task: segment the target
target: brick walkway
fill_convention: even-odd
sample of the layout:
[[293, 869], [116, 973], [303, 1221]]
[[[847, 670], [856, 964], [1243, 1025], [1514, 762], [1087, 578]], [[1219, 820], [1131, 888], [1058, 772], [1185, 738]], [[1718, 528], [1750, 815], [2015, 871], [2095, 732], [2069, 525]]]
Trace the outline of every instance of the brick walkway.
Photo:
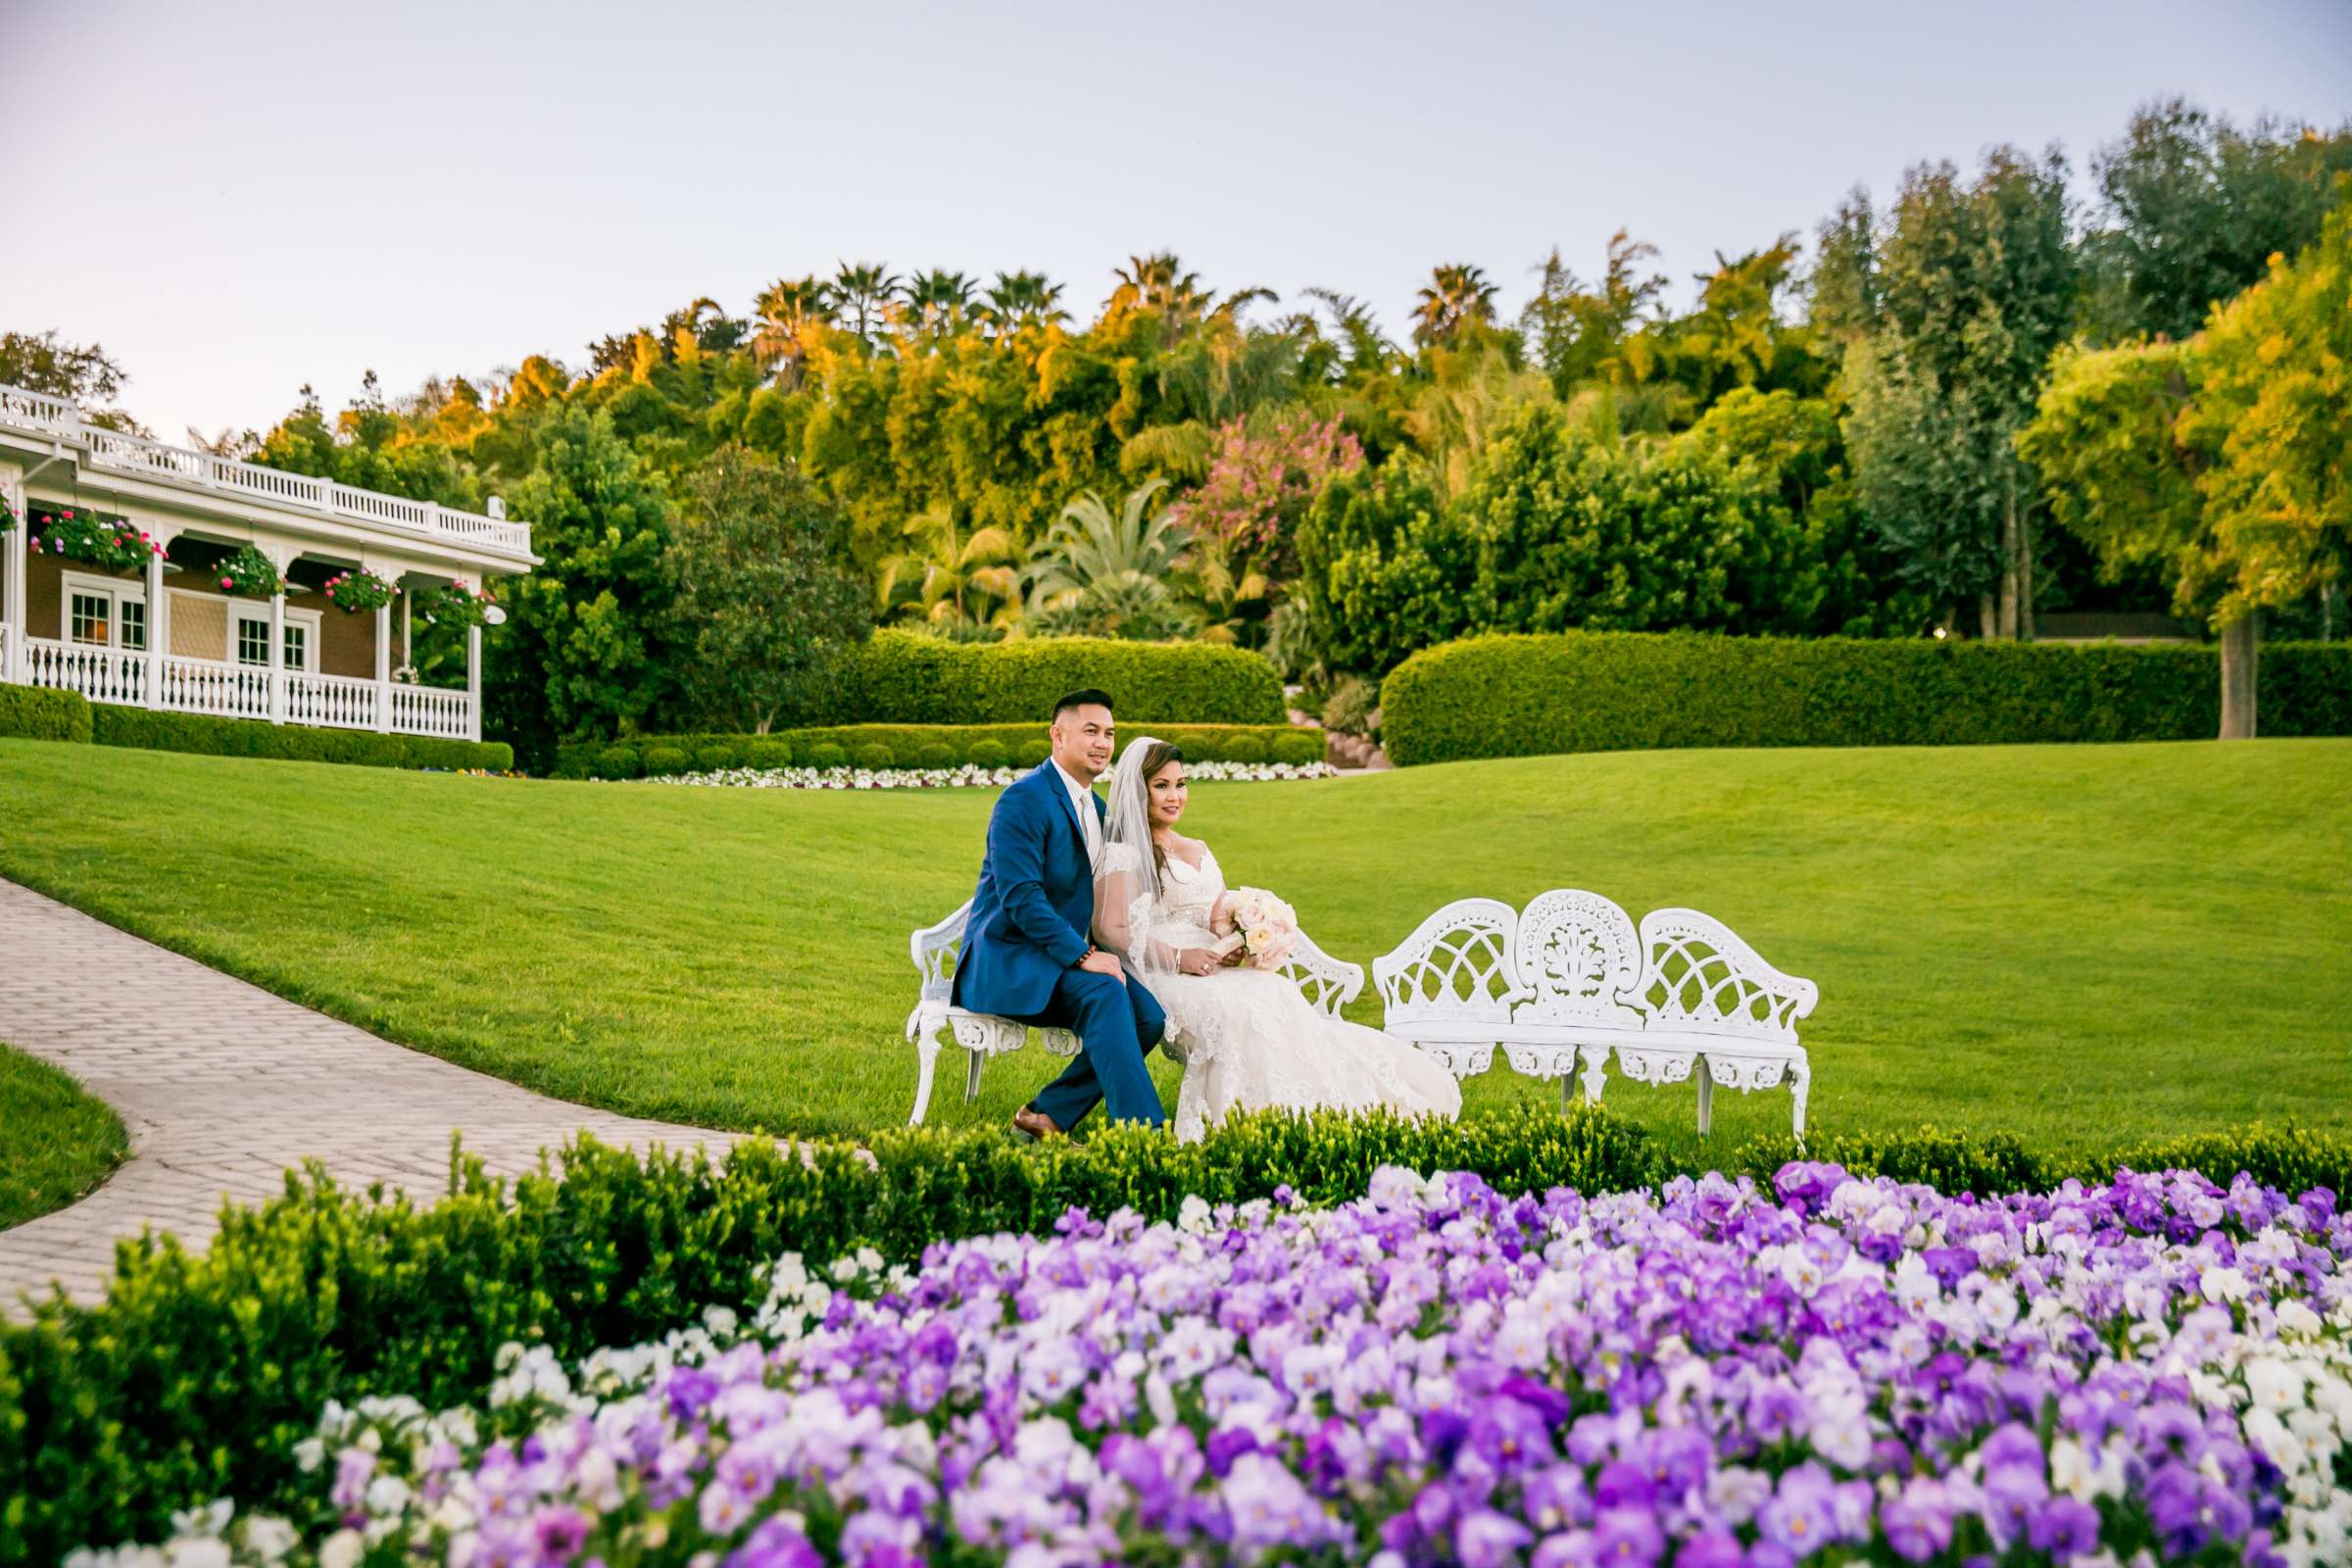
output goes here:
[[13, 883], [0, 882], [0, 1041], [62, 1067], [118, 1111], [130, 1138], [130, 1157], [102, 1188], [67, 1208], [0, 1233], [0, 1311], [22, 1316], [20, 1293], [60, 1279], [77, 1298], [94, 1298], [111, 1270], [114, 1242], [151, 1224], [197, 1246], [211, 1239], [222, 1198], [261, 1201], [282, 1193], [282, 1171], [317, 1154], [338, 1180], [362, 1187], [377, 1179], [425, 1199], [446, 1191], [450, 1132], [463, 1128], [466, 1148], [502, 1173], [529, 1169], [539, 1152], [581, 1128], [612, 1144], [725, 1147], [729, 1135], [584, 1109], [395, 1045], [159, 948]]

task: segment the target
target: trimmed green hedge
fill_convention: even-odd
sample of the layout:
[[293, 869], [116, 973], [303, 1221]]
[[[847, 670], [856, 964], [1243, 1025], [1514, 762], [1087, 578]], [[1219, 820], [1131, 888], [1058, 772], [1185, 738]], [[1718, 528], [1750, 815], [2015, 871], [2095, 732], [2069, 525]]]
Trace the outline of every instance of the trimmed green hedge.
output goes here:
[[[1005, 1231], [1044, 1233], [1071, 1206], [1171, 1219], [1189, 1193], [1218, 1203], [1272, 1196], [1287, 1187], [1312, 1204], [1357, 1197], [1379, 1164], [1474, 1171], [1505, 1193], [1570, 1186], [1592, 1194], [1656, 1185], [1687, 1169], [1637, 1126], [1581, 1104], [1564, 1117], [1533, 1108], [1457, 1123], [1271, 1114], [1234, 1118], [1197, 1146], [1132, 1127], [1024, 1150], [995, 1131], [887, 1130], [865, 1143], [741, 1144], [720, 1163], [660, 1152], [646, 1161], [583, 1139], [561, 1153], [562, 1181], [546, 1171], [508, 1184], [453, 1157], [453, 1196], [432, 1206], [373, 1201], [314, 1175], [263, 1209], [225, 1208], [223, 1230], [201, 1256], [157, 1240], [123, 1248], [108, 1298], [95, 1308], [44, 1301], [30, 1323], [0, 1325], [0, 1562], [54, 1561], [74, 1545], [159, 1537], [172, 1511], [228, 1494], [246, 1508], [284, 1508], [300, 1492], [290, 1453], [326, 1399], [404, 1392], [434, 1407], [480, 1400], [501, 1344], [545, 1345], [562, 1359], [659, 1337], [714, 1305], [750, 1301], [755, 1266], [793, 1250], [819, 1264], [865, 1245], [906, 1263], [936, 1240]], [[2009, 1137], [1942, 1134], [1816, 1138], [1808, 1156], [1958, 1194], [2045, 1189], [2071, 1176], [2098, 1180], [2118, 1169], [2193, 1168], [2226, 1185], [2240, 1171], [2288, 1192], [2352, 1190], [2352, 1141], [2260, 1127], [2139, 1144], [2096, 1157], [2041, 1158]], [[1765, 1183], [1796, 1151], [1787, 1140], [1757, 1139], [1705, 1166]]]
[[92, 737], [92, 705], [77, 693], [51, 689], [0, 684], [0, 736], [88, 744]]
[[94, 705], [91, 740], [104, 745], [214, 755], [409, 768], [510, 770], [514, 754], [508, 744], [333, 729], [101, 705]]
[[[1045, 725], [1025, 722], [960, 725], [870, 724], [782, 731], [767, 735], [696, 734], [637, 737], [624, 742], [587, 742], [561, 746], [552, 776], [560, 778], [633, 778], [738, 765], [758, 767], [855, 765], [867, 768], [1034, 765], [1046, 757]], [[1309, 764], [1323, 760], [1322, 731], [1286, 725], [1211, 725], [1128, 722], [1126, 729], [1175, 741], [1191, 760]]]
[[[1926, 745], [2201, 739], [2214, 737], [2219, 721], [2218, 652], [2208, 647], [1896, 640], [1745, 638], [1694, 633], [1574, 633], [1475, 638], [1416, 653], [1387, 677], [1381, 699], [1384, 748], [1398, 765], [1503, 757], [1661, 748]], [[2257, 729], [2271, 736], [2352, 734], [2352, 645], [2280, 643], [2261, 649]]]
[[1248, 724], [1278, 723], [1286, 716], [1280, 679], [1266, 660], [1235, 648], [1197, 644], [1157, 644], [1085, 638], [1039, 638], [995, 644], [957, 643], [902, 630], [884, 629], [864, 643], [839, 649], [820, 677], [808, 683], [805, 709], [786, 716], [791, 727], [822, 727], [855, 723], [944, 724], [1046, 721], [1054, 702], [1068, 691], [1089, 687], [1106, 690], [1125, 712], [1185, 715], [1194, 721]]

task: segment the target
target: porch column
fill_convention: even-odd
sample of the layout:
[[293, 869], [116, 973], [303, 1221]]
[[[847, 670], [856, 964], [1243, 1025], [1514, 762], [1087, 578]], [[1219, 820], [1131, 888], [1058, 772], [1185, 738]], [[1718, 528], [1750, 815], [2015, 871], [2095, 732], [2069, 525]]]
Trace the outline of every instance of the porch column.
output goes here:
[[374, 610], [374, 729], [380, 733], [388, 733], [391, 726], [391, 610], [388, 602]]
[[28, 539], [31, 522], [28, 493], [21, 470], [13, 466], [0, 471], [0, 493], [16, 516], [16, 525], [0, 538], [0, 550], [5, 556], [5, 568], [0, 570], [0, 621], [6, 624], [5, 636], [0, 638], [0, 681], [23, 681], [24, 674], [22, 645], [25, 630]]
[[468, 626], [466, 636], [467, 703], [467, 740], [478, 742], [481, 737], [481, 670], [482, 627], [477, 624]]
[[270, 654], [267, 676], [269, 689], [268, 717], [270, 723], [283, 723], [285, 708], [285, 675], [283, 660], [283, 638], [285, 599], [281, 581], [279, 588], [271, 594], [270, 609]]
[[165, 557], [152, 552], [147, 559], [145, 575], [147, 650], [145, 691], [145, 706], [152, 710], [165, 708], [164, 681], [169, 643], [168, 604], [164, 578]]

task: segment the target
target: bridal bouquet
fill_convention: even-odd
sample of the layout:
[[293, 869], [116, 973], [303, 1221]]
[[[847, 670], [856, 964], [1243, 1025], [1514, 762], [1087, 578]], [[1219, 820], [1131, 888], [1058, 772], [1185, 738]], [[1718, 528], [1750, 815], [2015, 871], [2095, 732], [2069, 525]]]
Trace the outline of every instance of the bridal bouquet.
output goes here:
[[1227, 914], [1233, 919], [1240, 944], [1254, 968], [1271, 971], [1280, 968], [1290, 957], [1298, 934], [1297, 916], [1291, 906], [1264, 889], [1243, 888], [1236, 890], [1227, 904]]

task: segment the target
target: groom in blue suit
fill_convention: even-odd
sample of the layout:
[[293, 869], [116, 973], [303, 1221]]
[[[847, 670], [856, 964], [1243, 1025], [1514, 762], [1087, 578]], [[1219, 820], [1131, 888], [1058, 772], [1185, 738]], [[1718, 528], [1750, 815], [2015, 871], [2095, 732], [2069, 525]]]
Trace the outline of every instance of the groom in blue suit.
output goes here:
[[991, 815], [983, 864], [969, 911], [952, 994], [956, 1005], [1029, 1024], [1072, 1029], [1084, 1046], [1069, 1067], [1013, 1117], [1014, 1132], [1027, 1139], [1067, 1133], [1101, 1101], [1112, 1120], [1163, 1125], [1165, 1115], [1143, 1056], [1164, 1038], [1165, 1012], [1139, 980], [1125, 974], [1116, 956], [1097, 949], [1091, 939], [1096, 872], [1105, 846], [1105, 808], [1091, 786], [1110, 765], [1116, 737], [1110, 697], [1091, 688], [1066, 695], [1054, 706], [1051, 760], [1004, 790]]

